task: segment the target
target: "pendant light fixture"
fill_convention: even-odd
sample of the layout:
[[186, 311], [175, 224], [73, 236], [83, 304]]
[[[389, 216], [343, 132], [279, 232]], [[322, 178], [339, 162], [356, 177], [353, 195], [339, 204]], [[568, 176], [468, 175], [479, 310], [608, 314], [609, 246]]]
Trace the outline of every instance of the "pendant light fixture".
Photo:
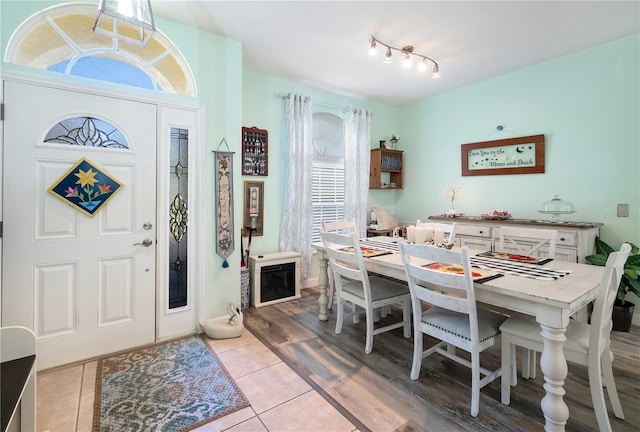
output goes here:
[[368, 52], [370, 56], [375, 56], [377, 53], [377, 47], [380, 45], [386, 48], [386, 53], [384, 61], [387, 63], [392, 63], [392, 50], [403, 54], [403, 59], [402, 64], [404, 68], [410, 68], [414, 62], [414, 57], [418, 59], [417, 68], [421, 73], [428, 69], [429, 63], [433, 63], [432, 78], [439, 78], [440, 76], [438, 62], [426, 55], [415, 51], [413, 46], [405, 46], [401, 48], [395, 47], [379, 40], [373, 36], [369, 39], [370, 45]]
[[95, 33], [120, 40], [135, 45], [144, 47], [151, 38], [156, 29], [151, 8], [150, 0], [100, 0], [99, 2], [97, 15], [93, 30]]

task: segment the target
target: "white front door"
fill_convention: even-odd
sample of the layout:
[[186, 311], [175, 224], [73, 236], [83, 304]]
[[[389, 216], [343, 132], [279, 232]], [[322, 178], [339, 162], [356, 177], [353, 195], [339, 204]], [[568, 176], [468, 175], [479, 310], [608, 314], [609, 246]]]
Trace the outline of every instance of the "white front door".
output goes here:
[[[155, 338], [156, 182], [156, 105], [148, 104], [9, 81], [5, 81], [4, 162], [4, 238], [2, 300], [2, 325], [20, 325], [33, 329], [37, 337], [37, 366], [41, 370], [153, 342]], [[81, 158], [86, 158], [124, 185], [92, 218], [47, 191]], [[86, 122], [78, 131], [64, 124], [67, 119], [86, 117], [104, 121]], [[69, 137], [54, 143], [44, 141], [51, 128], [56, 128], [56, 135]], [[113, 139], [126, 142], [126, 147], [95, 145]]]

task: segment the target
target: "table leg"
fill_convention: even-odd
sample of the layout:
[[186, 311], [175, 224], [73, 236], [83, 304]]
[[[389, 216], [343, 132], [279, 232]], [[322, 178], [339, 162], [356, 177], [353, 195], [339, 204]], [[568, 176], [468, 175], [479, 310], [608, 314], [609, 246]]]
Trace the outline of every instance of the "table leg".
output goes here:
[[322, 251], [318, 251], [317, 256], [319, 264], [319, 283], [320, 287], [319, 306], [319, 321], [328, 321], [327, 308], [328, 302], [328, 298], [327, 294], [328, 290], [328, 262], [326, 254]]
[[563, 399], [565, 392], [563, 385], [568, 372], [567, 362], [563, 352], [563, 346], [566, 339], [565, 334], [565, 329], [554, 328], [541, 324], [541, 334], [543, 338], [544, 347], [541, 355], [540, 366], [544, 376], [545, 383], [543, 386], [546, 392], [541, 402], [541, 406], [545, 419], [545, 430], [548, 432], [564, 431], [566, 423], [569, 417], [569, 411], [567, 406]]

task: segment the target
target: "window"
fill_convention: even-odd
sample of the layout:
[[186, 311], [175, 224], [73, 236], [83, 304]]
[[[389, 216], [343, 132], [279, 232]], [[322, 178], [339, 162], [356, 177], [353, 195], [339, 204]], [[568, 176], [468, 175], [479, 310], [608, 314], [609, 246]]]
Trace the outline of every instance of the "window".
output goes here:
[[195, 80], [186, 60], [175, 45], [158, 30], [145, 47], [138, 47], [92, 32], [97, 10], [96, 6], [89, 4], [67, 3], [46, 8], [26, 19], [13, 34], [8, 42], [5, 57], [5, 62], [71, 75], [91, 78], [99, 80], [171, 93], [193, 96], [197, 95]]
[[313, 228], [312, 242], [321, 242], [320, 231], [323, 221], [334, 221], [344, 219], [344, 176], [345, 172], [344, 161], [344, 138], [343, 119], [333, 114], [325, 112], [318, 112], [313, 114], [313, 149], [314, 157], [313, 161], [312, 182]]
[[320, 231], [323, 221], [334, 221], [344, 219], [344, 163], [343, 159], [314, 157], [312, 177], [313, 233], [313, 242], [321, 242]]
[[323, 221], [334, 221], [344, 219], [344, 138], [343, 119], [333, 114], [325, 112], [318, 112], [313, 114], [313, 151], [314, 155], [312, 177], [313, 234], [312, 242], [321, 242], [320, 231]]
[[188, 182], [189, 132], [185, 129], [171, 128], [171, 145], [169, 170], [170, 178], [170, 190], [171, 202], [169, 210], [169, 260], [170, 264], [169, 273], [169, 309], [173, 309], [187, 306], [189, 302], [188, 293], [188, 246], [186, 233], [188, 229], [188, 206], [187, 199], [189, 195]]

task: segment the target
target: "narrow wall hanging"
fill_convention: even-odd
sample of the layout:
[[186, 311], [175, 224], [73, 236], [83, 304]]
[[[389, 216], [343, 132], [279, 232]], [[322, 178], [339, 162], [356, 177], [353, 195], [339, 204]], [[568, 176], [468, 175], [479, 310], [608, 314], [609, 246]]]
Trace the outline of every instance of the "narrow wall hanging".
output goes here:
[[57, 182], [48, 189], [48, 192], [92, 218], [115, 194], [123, 185], [117, 180], [112, 177], [104, 170], [85, 158], [81, 158], [77, 163], [72, 166]]
[[221, 267], [225, 268], [230, 267], [227, 258], [234, 251], [233, 207], [233, 152], [229, 151], [225, 152], [218, 150], [223, 143], [230, 150], [225, 138], [223, 138], [218, 147], [214, 152], [215, 160], [215, 180], [216, 202], [216, 253], [225, 259]]

